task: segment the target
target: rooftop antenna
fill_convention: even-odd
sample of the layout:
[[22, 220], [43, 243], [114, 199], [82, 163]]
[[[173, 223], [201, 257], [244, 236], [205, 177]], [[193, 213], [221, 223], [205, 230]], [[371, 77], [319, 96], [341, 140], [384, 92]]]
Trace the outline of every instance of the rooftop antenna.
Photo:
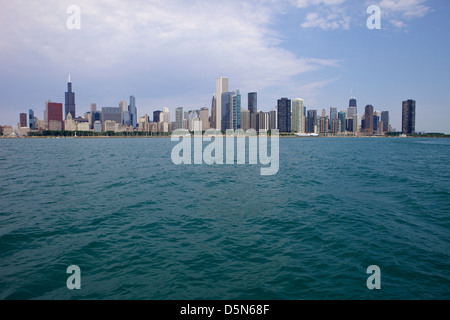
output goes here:
[[71, 83], [70, 74], [69, 75], [68, 82]]

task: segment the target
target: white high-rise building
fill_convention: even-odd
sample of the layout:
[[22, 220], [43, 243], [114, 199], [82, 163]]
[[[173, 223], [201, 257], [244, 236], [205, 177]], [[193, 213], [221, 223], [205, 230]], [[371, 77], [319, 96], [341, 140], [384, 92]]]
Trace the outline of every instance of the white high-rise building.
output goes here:
[[359, 116], [358, 114], [354, 114], [353, 117], [353, 131], [354, 133], [358, 133], [360, 132], [359, 127]]
[[292, 131], [298, 133], [305, 133], [304, 120], [304, 100], [299, 98], [292, 100]]
[[216, 92], [215, 96], [216, 100], [216, 122], [215, 127], [217, 130], [221, 130], [222, 114], [222, 94], [228, 92], [229, 92], [229, 79], [225, 77], [221, 77], [216, 80]]
[[163, 122], [166, 123], [170, 123], [170, 112], [169, 107], [168, 109], [167, 107], [163, 109]]

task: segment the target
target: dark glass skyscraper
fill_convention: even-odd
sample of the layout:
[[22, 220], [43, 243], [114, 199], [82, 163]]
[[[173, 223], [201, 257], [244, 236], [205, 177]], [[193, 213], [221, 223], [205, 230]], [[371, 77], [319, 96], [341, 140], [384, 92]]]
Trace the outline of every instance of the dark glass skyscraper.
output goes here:
[[134, 96], [130, 96], [130, 105], [128, 106], [128, 110], [131, 124], [134, 130], [135, 129], [137, 128], [137, 110], [135, 102], [135, 98]]
[[287, 98], [283, 98], [279, 100], [278, 101], [277, 109], [278, 111], [278, 128], [280, 132], [287, 133], [292, 131], [291, 120], [291, 102], [292, 101]]
[[34, 128], [35, 130], [36, 123], [35, 125], [34, 112], [31, 108], [29, 111], [29, 128], [33, 130]]
[[[351, 98], [353, 99], [350, 99], [349, 104], [349, 108], [354, 108], [352, 107], [357, 108], [357, 100], [355, 98]], [[356, 108], [356, 113], [357, 113], [357, 109]]]
[[73, 119], [77, 118], [76, 117], [75, 95], [75, 94], [76, 93], [72, 92], [72, 84], [70, 79], [70, 75], [69, 74], [68, 85], [68, 90], [65, 94], [65, 114], [64, 116], [66, 120], [67, 118], [68, 113], [71, 113]]
[[222, 131], [224, 131], [228, 129], [232, 129], [232, 106], [233, 100], [232, 102], [233, 93], [231, 92], [221, 93], [221, 127]]
[[403, 101], [402, 112], [402, 133], [405, 134], [409, 135], [414, 133], [415, 131], [415, 123], [416, 105], [416, 101], [412, 100], [406, 100], [408, 101]]
[[365, 113], [364, 130], [366, 135], [373, 135], [374, 133], [374, 123], [373, 119], [374, 113], [373, 106], [371, 105], [367, 105], [365, 109]]
[[309, 110], [307, 111], [306, 126], [306, 133], [315, 133], [315, 128], [317, 125], [317, 110]]
[[381, 113], [381, 120], [383, 123], [383, 132], [388, 132], [389, 130], [390, 120], [389, 115], [389, 111], [385, 111]]
[[154, 111], [153, 114], [153, 122], [155, 122], [159, 123], [161, 119], [161, 114], [164, 112], [157, 110], [159, 111]]
[[251, 114], [256, 113], [258, 112], [257, 103], [257, 94], [256, 92], [252, 92], [248, 94], [248, 110], [249, 110]]

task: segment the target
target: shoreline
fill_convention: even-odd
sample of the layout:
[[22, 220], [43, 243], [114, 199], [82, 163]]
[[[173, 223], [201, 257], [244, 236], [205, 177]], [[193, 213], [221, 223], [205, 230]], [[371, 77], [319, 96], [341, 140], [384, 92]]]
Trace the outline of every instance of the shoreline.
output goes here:
[[[171, 136], [90, 136], [72, 137], [50, 136], [35, 136], [27, 137], [29, 136], [19, 137], [5, 137], [1, 136], [0, 139], [7, 139], [11, 140], [18, 139], [171, 139]], [[279, 138], [290, 138], [314, 140], [315, 139], [334, 138], [345, 138], [343, 139], [352, 138], [357, 139], [366, 138], [386, 138], [390, 139], [394, 138], [399, 139], [415, 139], [413, 138], [422, 139], [443, 139], [450, 138], [450, 135], [444, 136], [424, 136], [410, 137], [388, 136], [329, 136], [307, 137], [301, 137], [293, 135], [280, 135]], [[191, 135], [191, 138], [197, 138], [197, 136]], [[267, 136], [268, 139], [272, 136]], [[227, 138], [224, 135], [223, 138]]]

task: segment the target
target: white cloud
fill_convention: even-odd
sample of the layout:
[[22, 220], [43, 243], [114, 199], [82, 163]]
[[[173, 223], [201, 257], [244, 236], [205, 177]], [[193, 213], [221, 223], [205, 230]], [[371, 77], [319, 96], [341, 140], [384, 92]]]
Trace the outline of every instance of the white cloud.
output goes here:
[[300, 25], [304, 28], [320, 28], [324, 30], [332, 30], [341, 29], [348, 30], [350, 27], [350, 17], [344, 14], [337, 14], [335, 10], [335, 13], [328, 13], [327, 15], [321, 16], [319, 13], [315, 12], [308, 13], [304, 22]]
[[296, 0], [295, 3], [295, 5], [299, 8], [304, 8], [315, 5], [328, 5], [326, 6], [333, 5], [339, 5], [343, 4], [346, 0]]
[[[220, 2], [203, 0], [191, 1], [139, 1], [105, 0], [91, 1], [87, 0], [32, 2], [18, 0], [1, 4], [2, 17], [0, 24], [1, 30], [9, 30], [0, 43], [0, 59], [13, 59], [18, 51], [30, 51], [54, 64], [69, 68], [74, 65], [86, 72], [104, 72], [114, 76], [114, 69], [129, 68], [130, 72], [146, 73], [151, 77], [186, 77], [193, 78], [202, 76], [215, 77], [220, 75], [239, 76], [241, 84], [259, 90], [272, 84], [289, 81], [290, 77], [324, 67], [338, 65], [337, 61], [302, 57], [282, 48], [280, 36], [272, 30], [271, 25], [275, 14], [273, 1], [232, 1]], [[81, 30], [67, 30], [66, 25], [66, 7], [76, 3], [81, 9]]]
[[304, 22], [301, 23], [301, 27], [306, 28], [319, 28], [325, 30], [333, 30], [340, 29], [349, 30], [351, 19], [344, 7], [342, 6], [347, 0], [296, 0], [295, 3], [296, 7], [302, 9], [313, 7], [314, 11], [308, 13], [305, 18]]
[[387, 20], [391, 25], [399, 29], [405, 28], [409, 25], [407, 23], [414, 19], [421, 18], [428, 14], [432, 9], [426, 5], [427, 0], [382, 0], [375, 3], [381, 8], [382, 18]]

